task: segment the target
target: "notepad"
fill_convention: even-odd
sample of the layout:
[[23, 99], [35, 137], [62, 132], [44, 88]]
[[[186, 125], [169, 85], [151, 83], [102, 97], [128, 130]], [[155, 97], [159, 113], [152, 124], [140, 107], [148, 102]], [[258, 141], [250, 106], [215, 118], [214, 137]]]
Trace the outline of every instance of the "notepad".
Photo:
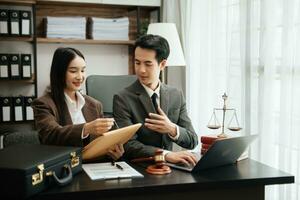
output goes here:
[[125, 162], [123, 161], [121, 162], [115, 162], [115, 164], [117, 164], [123, 168], [123, 169], [118, 168], [116, 165], [113, 165], [109, 162], [101, 163], [83, 164], [82, 167], [91, 179], [91, 180], [110, 179], [129, 178], [136, 178], [141, 177], [139, 178], [145, 177]]

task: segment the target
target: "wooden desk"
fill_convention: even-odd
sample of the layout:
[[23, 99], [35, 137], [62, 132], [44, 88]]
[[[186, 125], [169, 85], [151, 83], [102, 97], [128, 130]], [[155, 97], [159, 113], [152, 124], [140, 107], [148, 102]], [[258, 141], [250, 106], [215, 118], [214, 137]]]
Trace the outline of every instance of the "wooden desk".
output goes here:
[[83, 172], [75, 176], [71, 184], [64, 187], [56, 187], [48, 190], [36, 196], [36, 199], [65, 199], [81, 199], [85, 200], [96, 199], [109, 199], [114, 200], [119, 199], [144, 200], [173, 199], [187, 200], [193, 198], [215, 200], [219, 199], [226, 200], [228, 199], [233, 200], [260, 200], [264, 199], [264, 195], [265, 185], [294, 183], [294, 176], [252, 160], [248, 159], [239, 162], [233, 165], [229, 165], [204, 171], [197, 174], [191, 174], [186, 172], [173, 169], [172, 173], [168, 175], [148, 175], [142, 166], [138, 165], [131, 165], [145, 176], [144, 178], [93, 181]]

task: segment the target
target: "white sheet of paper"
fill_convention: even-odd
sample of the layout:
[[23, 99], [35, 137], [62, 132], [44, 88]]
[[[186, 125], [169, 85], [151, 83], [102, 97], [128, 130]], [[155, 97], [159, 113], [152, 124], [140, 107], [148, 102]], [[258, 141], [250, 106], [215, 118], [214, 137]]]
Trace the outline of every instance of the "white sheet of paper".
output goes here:
[[84, 170], [92, 180], [107, 179], [111, 179], [128, 178], [145, 177], [125, 162], [123, 161], [121, 162], [116, 162], [116, 164], [118, 164], [124, 169], [122, 170], [120, 169], [115, 166], [114, 166], [109, 162], [101, 163], [83, 164], [82, 167]]
[[23, 111], [22, 106], [16, 106], [14, 107], [15, 113], [15, 121], [23, 121]]
[[27, 106], [26, 109], [26, 120], [33, 120], [34, 118], [33, 109], [29, 106]]
[[8, 34], [8, 22], [6, 21], [0, 21], [0, 33], [3, 34]]
[[3, 106], [2, 109], [3, 113], [2, 116], [3, 114], [2, 118], [3, 116], [2, 120], [6, 122], [9, 121], [10, 121], [10, 111], [11, 107], [9, 106]]
[[30, 20], [26, 19], [22, 19], [22, 35], [29, 35], [30, 31], [29, 28], [30, 30]]
[[19, 34], [19, 22], [11, 22], [11, 34]]
[[30, 78], [31, 76], [30, 72], [31, 66], [29, 65], [23, 65], [23, 77], [26, 78]]
[[3, 78], [7, 78], [8, 76], [8, 66], [6, 65], [0, 65], [0, 77]]
[[19, 76], [20, 72], [19, 71], [19, 65], [17, 64], [11, 64], [11, 76]]

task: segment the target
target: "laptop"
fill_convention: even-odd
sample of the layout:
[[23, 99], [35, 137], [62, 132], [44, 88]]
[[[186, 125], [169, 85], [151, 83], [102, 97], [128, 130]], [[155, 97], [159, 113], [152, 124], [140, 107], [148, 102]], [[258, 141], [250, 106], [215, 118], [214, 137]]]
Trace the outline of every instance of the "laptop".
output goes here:
[[215, 141], [214, 143], [202, 157], [198, 154], [196, 155], [199, 159], [195, 166], [187, 166], [183, 164], [179, 164], [167, 163], [167, 165], [174, 168], [183, 170], [188, 171], [194, 173], [202, 170], [216, 167], [235, 163], [237, 160], [242, 154], [254, 139], [257, 138], [257, 135], [252, 135], [248, 136], [244, 136], [229, 138], [224, 139]]

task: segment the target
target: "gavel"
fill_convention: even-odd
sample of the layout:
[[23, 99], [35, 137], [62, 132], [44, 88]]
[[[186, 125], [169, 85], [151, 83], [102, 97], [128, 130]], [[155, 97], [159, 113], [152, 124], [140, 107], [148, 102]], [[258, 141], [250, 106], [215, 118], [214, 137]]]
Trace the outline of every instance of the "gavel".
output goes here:
[[171, 172], [171, 170], [169, 166], [165, 165], [165, 161], [162, 149], [158, 149], [157, 151], [156, 149], [155, 155], [152, 157], [143, 158], [139, 158], [131, 160], [131, 162], [135, 163], [140, 162], [144, 162], [153, 161], [156, 163], [153, 165], [151, 165], [147, 167], [146, 172], [150, 174], [160, 175], [167, 174]]

